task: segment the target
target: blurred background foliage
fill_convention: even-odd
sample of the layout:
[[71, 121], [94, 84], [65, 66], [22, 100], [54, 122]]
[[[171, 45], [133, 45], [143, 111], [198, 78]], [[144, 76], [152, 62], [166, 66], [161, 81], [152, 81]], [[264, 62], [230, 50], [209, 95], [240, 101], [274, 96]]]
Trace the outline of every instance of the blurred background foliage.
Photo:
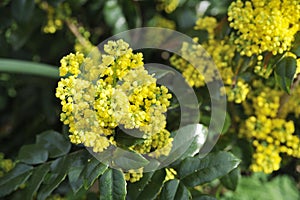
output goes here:
[[[198, 17], [204, 15], [213, 16], [220, 20], [226, 17], [228, 7], [233, 0], [215, 0], [207, 1], [179, 0], [178, 4], [174, 10], [160, 6], [160, 1], [133, 0], [11, 0], [2, 0], [0, 4], [0, 58], [32, 61], [51, 65], [58, 70], [60, 59], [71, 52], [80, 51], [88, 51], [89, 45], [96, 45], [112, 35], [132, 28], [148, 26], [157, 26], [175, 29], [190, 36], [197, 36], [201, 39], [206, 37], [206, 33], [196, 32], [193, 28]], [[51, 129], [68, 134], [59, 120], [61, 109], [60, 103], [54, 96], [58, 79], [18, 73], [10, 73], [3, 71], [0, 76], [0, 152], [4, 153], [6, 158], [16, 158], [18, 151], [22, 145], [34, 143], [36, 135], [45, 130]], [[269, 176], [260, 174], [253, 175], [247, 170], [251, 162], [251, 157], [253, 150], [252, 146], [245, 140], [237, 137], [232, 132], [221, 137], [214, 151], [228, 149], [242, 160], [241, 171], [236, 172], [241, 184], [235, 184], [230, 181], [233, 176], [225, 177], [221, 182], [228, 186], [233, 188], [220, 187], [220, 181], [213, 182], [203, 186], [199, 190], [217, 196], [221, 199], [284, 199], [288, 196], [292, 197], [287, 199], [295, 199], [299, 198], [300, 176], [300, 165], [299, 160], [288, 158], [283, 164], [280, 170]], [[145, 64], [148, 61], [169, 64], [168, 59], [170, 55], [165, 58], [161, 56], [161, 52], [145, 55]], [[225, 126], [228, 130], [232, 123], [229, 114]], [[209, 121], [205, 116], [205, 109], [203, 109], [204, 116], [201, 123]], [[195, 190], [194, 199], [204, 199], [197, 196]], [[204, 87], [202, 94], [208, 94]], [[203, 95], [202, 99], [209, 98]], [[202, 106], [205, 108], [205, 101]], [[272, 193], [275, 196], [269, 197]]]

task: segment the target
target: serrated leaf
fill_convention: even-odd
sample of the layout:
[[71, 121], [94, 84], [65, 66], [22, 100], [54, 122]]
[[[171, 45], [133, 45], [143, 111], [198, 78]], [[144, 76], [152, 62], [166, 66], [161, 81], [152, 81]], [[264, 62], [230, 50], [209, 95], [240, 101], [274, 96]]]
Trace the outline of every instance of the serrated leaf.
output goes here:
[[128, 187], [128, 197], [126, 197], [130, 200], [137, 200], [141, 199], [146, 200], [155, 199], [157, 196], [161, 188], [166, 175], [165, 169], [161, 169], [154, 172], [152, 172], [144, 173], [142, 178], [137, 182], [133, 183], [129, 183], [127, 189]]
[[50, 168], [49, 164], [44, 164], [37, 167], [37, 168], [33, 170], [32, 175], [28, 181], [27, 185], [25, 189], [26, 200], [27, 199], [33, 199], [34, 194], [36, 193], [44, 179], [47, 173], [49, 172]]
[[18, 160], [20, 160], [22, 162], [29, 164], [37, 164], [44, 163], [48, 158], [48, 151], [45, 149], [44, 149], [42, 145], [34, 144], [30, 144], [32, 145], [25, 145], [20, 148], [18, 155]]
[[215, 153], [211, 153], [202, 159], [198, 157], [187, 158], [182, 162], [177, 171], [179, 177], [185, 185], [189, 187], [193, 187], [201, 184], [209, 182], [215, 179], [223, 176], [234, 169], [239, 165], [240, 161], [232, 154], [228, 152], [219, 152]]
[[33, 0], [13, 0], [12, 3], [11, 10], [12, 8], [12, 14], [15, 19], [20, 22], [28, 22], [30, 19], [32, 17], [35, 5], [35, 1]]
[[275, 73], [275, 79], [277, 83], [280, 87], [282, 89], [288, 93], [290, 93], [291, 86], [293, 82], [293, 81], [297, 66], [296, 64], [296, 60], [294, 58], [290, 57], [285, 57], [277, 63], [274, 71]]
[[83, 170], [80, 175], [83, 178], [84, 182], [84, 187], [85, 189], [89, 189], [98, 177], [104, 173], [107, 170], [108, 166], [101, 163], [94, 157], [92, 158], [91, 158], [89, 162], [88, 162]]
[[31, 171], [33, 167], [25, 164], [20, 164], [22, 163], [18, 164], [10, 171], [0, 178], [0, 189], [1, 187], [0, 193], [0, 197], [6, 196], [15, 190], [29, 178], [32, 172], [33, 171]]
[[100, 200], [121, 200], [126, 198], [126, 183], [125, 178], [123, 172], [115, 169], [109, 169], [99, 178], [99, 182]]
[[125, 150], [118, 148], [114, 153], [114, 162], [116, 165], [117, 166], [125, 170], [136, 169], [138, 169], [145, 166], [149, 163], [149, 161], [141, 155], [137, 153]]
[[238, 183], [240, 176], [240, 172], [239, 168], [236, 168], [229, 173], [224, 176], [220, 179], [222, 184], [227, 188], [231, 190], [235, 190], [238, 184]]
[[51, 166], [51, 168], [50, 175], [48, 179], [41, 187], [38, 191], [37, 200], [43, 200], [47, 198], [52, 192], [52, 191], [56, 189], [59, 185], [66, 177], [68, 170], [70, 160], [68, 160], [66, 156], [56, 160], [56, 162], [53, 162]]
[[55, 131], [49, 130], [51, 131], [46, 131], [36, 136], [36, 143], [39, 144], [43, 145], [45, 149], [47, 149], [49, 152], [49, 156], [50, 158], [54, 158], [65, 155], [66, 154], [70, 151], [71, 146], [70, 142], [63, 137], [63, 135]]
[[181, 183], [180, 184], [180, 180], [176, 179], [174, 179], [165, 183], [162, 190], [160, 194], [160, 199], [163, 200], [167, 200], [172, 199], [176, 200], [189, 199], [190, 195], [191, 196], [188, 189]]

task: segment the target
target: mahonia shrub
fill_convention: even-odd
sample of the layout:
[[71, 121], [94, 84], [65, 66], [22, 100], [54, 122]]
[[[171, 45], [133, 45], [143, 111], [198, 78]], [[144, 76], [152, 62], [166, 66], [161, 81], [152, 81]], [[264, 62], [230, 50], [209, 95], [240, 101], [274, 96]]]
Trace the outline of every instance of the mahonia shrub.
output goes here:
[[[145, 199], [257, 199], [276, 200], [287, 199], [296, 200], [300, 199], [299, 187], [300, 183], [300, 121], [300, 5], [299, 0], [235, 0], [213, 1], [164, 0], [146, 1], [117, 0], [97, 1], [5, 0], [0, 3], [0, 56], [0, 126], [0, 199], [109, 199], [113, 200], [126, 199], [132, 200]], [[142, 42], [147, 46], [162, 47], [155, 53], [153, 49], [133, 50], [135, 45], [125, 40], [106, 39], [118, 33], [143, 26], [157, 28], [154, 35], [146, 32], [143, 38], [150, 38]], [[159, 84], [178, 72], [190, 89], [185, 94], [194, 92], [198, 105], [181, 105], [181, 96], [176, 96], [175, 89], [185, 90], [180, 84], [169, 87]], [[170, 66], [172, 70], [159, 69], [156, 74], [145, 66], [148, 61]], [[172, 31], [184, 33], [192, 42], [179, 42], [172, 37]], [[227, 111], [213, 107], [214, 98], [224, 97]], [[200, 112], [192, 124], [181, 126], [192, 114], [193, 109]], [[98, 49], [95, 45], [107, 40], [102, 49]], [[213, 131], [225, 119], [222, 130]], [[177, 46], [178, 54], [170, 52]], [[215, 91], [209, 87], [219, 85]], [[192, 111], [184, 113], [184, 109]]]

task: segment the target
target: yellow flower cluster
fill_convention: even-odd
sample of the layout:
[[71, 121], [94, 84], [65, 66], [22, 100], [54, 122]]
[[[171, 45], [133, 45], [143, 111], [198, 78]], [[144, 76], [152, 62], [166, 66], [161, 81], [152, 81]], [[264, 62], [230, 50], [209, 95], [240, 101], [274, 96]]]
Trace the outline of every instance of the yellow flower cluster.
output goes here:
[[157, 0], [157, 9], [159, 10], [163, 10], [167, 13], [172, 13], [177, 7], [179, 3], [179, 0]]
[[43, 1], [39, 3], [40, 8], [43, 10], [47, 12], [47, 16], [48, 20], [46, 25], [43, 28], [43, 32], [45, 33], [49, 33], [53, 34], [54, 33], [58, 30], [62, 29], [63, 25], [63, 20], [67, 17], [71, 15], [71, 10], [69, 4], [65, 3], [61, 4], [59, 4], [57, 8], [55, 8], [48, 4], [47, 2]]
[[168, 181], [169, 180], [175, 179], [175, 177], [177, 174], [176, 170], [172, 168], [165, 168], [166, 174], [166, 176], [164, 182]]
[[10, 171], [14, 166], [14, 162], [10, 159], [4, 159], [4, 154], [2, 153], [0, 153], [0, 177], [1, 177], [6, 173]]
[[170, 138], [170, 132], [165, 129], [164, 128], [161, 132], [154, 134], [145, 140], [143, 143], [132, 146], [131, 149], [137, 152], [142, 154], [151, 152], [149, 155], [156, 158], [161, 157], [159, 156], [163, 155], [167, 156], [171, 150], [173, 138]]
[[[295, 130], [293, 121], [287, 121], [278, 117], [277, 115], [280, 104], [280, 97], [283, 92], [264, 86], [261, 81], [254, 81], [253, 86], [256, 89], [250, 93], [249, 98], [253, 101], [243, 104], [247, 114], [250, 115], [245, 121], [240, 128], [239, 135], [246, 138], [251, 141], [255, 151], [253, 155], [252, 162], [250, 169], [256, 172], [261, 171], [265, 173], [272, 173], [280, 168], [281, 158], [281, 154], [286, 154], [293, 157], [300, 158], [300, 140], [298, 136], [294, 134]], [[251, 110], [251, 104], [254, 110]]]
[[148, 22], [148, 26], [155, 27], [159, 27], [166, 28], [170, 29], [175, 30], [176, 26], [175, 22], [171, 20], [167, 19], [166, 18], [162, 16], [157, 14], [158, 15], [156, 15]]
[[[205, 81], [208, 82], [213, 81], [214, 73], [211, 66], [206, 66], [206, 59], [209, 59], [208, 56], [200, 56], [205, 54], [207, 52], [219, 70], [224, 83], [225, 87], [221, 89], [221, 93], [223, 94], [227, 93], [228, 97], [228, 101], [233, 101], [236, 103], [240, 103], [244, 101], [250, 89], [249, 85], [241, 78], [232, 71], [233, 59], [235, 55], [236, 47], [230, 40], [227, 36], [223, 39], [217, 39], [215, 35], [215, 31], [218, 25], [216, 19], [212, 17], [205, 17], [197, 19], [194, 29], [207, 31], [208, 35], [208, 41], [204, 42], [201, 47], [200, 45], [189, 45], [184, 43], [182, 47], [182, 52], [184, 56], [188, 57], [190, 61], [191, 61], [201, 67], [196, 68], [185, 60], [175, 55], [170, 58], [170, 63], [176, 68], [182, 71], [182, 76], [186, 79], [190, 86], [200, 87], [205, 85]], [[204, 53], [204, 48], [206, 52]]]
[[[205, 85], [205, 82], [210, 82], [214, 80], [215, 73], [214, 69], [212, 65], [211, 59], [201, 45], [197, 44], [198, 39], [196, 37], [194, 40], [195, 44], [190, 44], [185, 42], [182, 44], [181, 53], [181, 57], [174, 55], [170, 58], [170, 62], [173, 66], [181, 71], [182, 71], [182, 75], [186, 80], [188, 84], [192, 87], [200, 87]], [[184, 58], [188, 58], [188, 61], [184, 59]]]
[[[56, 90], [56, 95], [61, 101], [62, 107], [61, 120], [70, 127], [70, 139], [72, 143], [79, 144], [81, 143], [88, 147], [92, 147], [94, 152], [101, 152], [111, 145], [116, 145], [114, 138], [116, 133], [115, 129], [119, 124], [128, 129], [138, 129], [144, 133], [143, 137], [146, 141], [151, 140], [151, 151], [164, 149], [171, 146], [172, 140], [169, 132], [165, 130], [166, 124], [166, 118], [164, 114], [170, 104], [169, 100], [172, 96], [166, 87], [156, 85], [156, 79], [149, 75], [143, 66], [143, 55], [140, 53], [134, 53], [127, 43], [122, 40], [110, 41], [104, 46], [104, 54], [100, 55], [94, 52], [93, 54], [95, 58], [85, 58], [83, 54], [79, 53], [67, 55], [61, 61], [60, 76], [69, 76], [61, 79]], [[142, 147], [131, 146], [131, 151]], [[167, 155], [169, 152], [164, 151], [159, 155]], [[101, 62], [97, 63], [98, 58]]]
[[214, 39], [215, 37], [214, 29], [217, 27], [217, 22], [216, 18], [212, 17], [206, 17], [202, 18], [199, 18], [196, 22], [196, 24], [194, 28], [196, 30], [206, 30], [208, 34], [208, 39]]
[[243, 102], [246, 98], [250, 90], [248, 84], [246, 83], [241, 79], [236, 82], [238, 83], [232, 84], [232, 86], [228, 85], [225, 86], [225, 87], [227, 95], [227, 100], [231, 102], [234, 102], [239, 104]]
[[132, 170], [132, 169], [125, 173], [125, 179], [126, 181], [130, 181], [132, 183], [139, 181], [143, 176], [143, 170], [141, 167], [140, 169], [134, 170]]
[[230, 26], [237, 31], [234, 42], [241, 54], [250, 57], [253, 55], [259, 55], [265, 52], [270, 52], [274, 55], [282, 53], [289, 50], [294, 40], [294, 35], [300, 30], [300, 26], [299, 22], [300, 18], [300, 6], [298, 0], [246, 0], [248, 1], [237, 0], [236, 2], [232, 2], [228, 10], [228, 21], [231, 21]]

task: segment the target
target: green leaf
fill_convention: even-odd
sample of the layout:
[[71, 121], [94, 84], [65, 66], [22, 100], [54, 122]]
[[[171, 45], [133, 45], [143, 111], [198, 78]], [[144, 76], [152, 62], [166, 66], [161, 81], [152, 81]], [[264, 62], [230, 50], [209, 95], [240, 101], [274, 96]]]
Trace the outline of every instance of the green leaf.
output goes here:
[[123, 131], [118, 130], [116, 135], [115, 136], [115, 141], [117, 142], [118, 146], [122, 147], [127, 148], [133, 145], [139, 144], [145, 141], [145, 139], [132, 136], [123, 132]]
[[10, 171], [0, 178], [0, 189], [1, 187], [0, 193], [0, 197], [6, 196], [15, 190], [29, 178], [32, 172], [33, 171], [31, 171], [33, 167], [25, 164], [20, 164], [22, 163], [18, 164]]
[[225, 121], [223, 127], [221, 134], [222, 133], [223, 134], [227, 132], [231, 125], [231, 118], [229, 114], [227, 112], [226, 114]]
[[118, 148], [114, 153], [114, 163], [119, 167], [126, 170], [134, 169], [138, 169], [147, 165], [148, 163], [149, 165], [149, 161], [141, 155], [137, 153], [125, 150]]
[[46, 175], [49, 171], [50, 169], [50, 165], [48, 164], [44, 164], [37, 167], [37, 168], [33, 170], [32, 175], [28, 181], [27, 185], [25, 189], [25, 193], [26, 197], [25, 199], [33, 199], [34, 194], [36, 193], [40, 186], [42, 182], [43, 182]]
[[300, 200], [300, 193], [296, 186], [296, 184], [294, 180], [287, 176], [278, 176], [270, 180], [266, 179], [262, 179], [260, 173], [255, 173], [249, 177], [242, 177], [239, 182], [239, 183], [235, 192], [228, 191], [224, 194], [225, 196], [220, 200], [251, 200], [255, 199], [272, 200]]
[[54, 158], [65, 155], [66, 154], [70, 151], [71, 145], [69, 141], [65, 139], [63, 135], [55, 131], [51, 130], [49, 130], [37, 135], [36, 140], [37, 143], [43, 145], [45, 149], [47, 149], [49, 152], [49, 156], [50, 158]]
[[48, 153], [46, 149], [44, 149], [42, 145], [34, 144], [30, 144], [32, 145], [25, 145], [20, 148], [18, 155], [18, 160], [20, 160], [22, 162], [29, 164], [37, 164], [44, 163], [48, 158]]
[[296, 65], [296, 61], [294, 58], [290, 57], [284, 57], [283, 59], [278, 62], [276, 66], [274, 71], [275, 73], [275, 79], [277, 83], [281, 88], [282, 89], [288, 93], [290, 93], [291, 86], [293, 82], [293, 81], [297, 66]]
[[123, 172], [115, 169], [108, 169], [99, 179], [100, 200], [120, 200], [124, 199], [125, 200], [126, 194], [126, 183], [125, 178]]
[[176, 179], [174, 179], [165, 183], [163, 188], [160, 194], [160, 199], [163, 200], [167, 200], [172, 199], [176, 200], [189, 199], [189, 197], [192, 195], [188, 192], [190, 191], [181, 183], [180, 184], [180, 180]]
[[50, 176], [45, 181], [42, 185], [38, 192], [37, 199], [38, 200], [43, 200], [47, 198], [52, 192], [52, 191], [58, 187], [61, 182], [65, 179], [68, 171], [69, 163], [71, 162], [66, 156], [64, 157], [56, 159], [51, 165], [51, 167]]
[[141, 199], [146, 200], [155, 199], [160, 191], [163, 184], [164, 178], [165, 180], [166, 173], [164, 169], [162, 169], [154, 172], [152, 172], [144, 173], [142, 178], [137, 182], [133, 183], [129, 183], [127, 188], [128, 194], [128, 199], [131, 200], [137, 200]]
[[196, 126], [197, 128], [195, 132], [195, 134], [194, 138], [192, 142], [186, 151], [181, 157], [179, 160], [182, 160], [186, 158], [187, 157], [192, 157], [198, 153], [202, 147], [207, 137], [208, 133], [208, 131], [206, 127], [201, 124], [197, 124]]
[[103, 8], [105, 22], [113, 29], [113, 34], [120, 33], [120, 32], [128, 30], [128, 25], [125, 17], [119, 4], [117, 0], [109, 0], [105, 2], [104, 9]]
[[107, 170], [108, 166], [101, 163], [94, 157], [92, 157], [88, 162], [82, 172], [80, 176], [83, 178], [84, 182], [84, 187], [85, 189], [89, 189], [97, 178], [104, 173]]
[[209, 182], [217, 178], [221, 177], [225, 175], [234, 169], [240, 164], [240, 160], [236, 158], [233, 154], [226, 152], [219, 152], [215, 153], [211, 153], [202, 159], [198, 157], [187, 158], [182, 162], [177, 171], [179, 177], [185, 185], [189, 187], [193, 187], [201, 184]]
[[184, 159], [184, 158], [188, 156], [192, 156], [199, 152], [199, 151], [205, 143], [208, 132], [207, 133], [207, 128], [205, 127], [201, 124], [191, 124], [181, 128], [175, 132], [171, 134], [174, 135], [173, 145], [171, 151], [168, 156], [163, 162], [167, 164], [174, 162], [174, 160], [178, 160], [174, 163], [175, 165], [180, 161]]
[[12, 3], [11, 7], [12, 11], [12, 14], [15, 19], [20, 22], [28, 22], [30, 19], [32, 17], [35, 5], [35, 1], [33, 0], [13, 0]]
[[2, 59], [1, 57], [0, 62], [0, 71], [4, 72], [17, 73], [27, 74], [43, 76], [58, 79], [59, 77], [59, 71], [57, 67], [52, 66], [45, 64], [33, 62], [17, 60], [9, 59]]
[[238, 184], [238, 183], [240, 176], [240, 172], [239, 168], [237, 168], [233, 169], [229, 174], [227, 174], [220, 179], [222, 184], [227, 188], [231, 190], [235, 190]]
[[74, 193], [77, 193], [83, 186], [83, 178], [81, 175], [82, 172], [84, 168], [88, 163], [87, 160], [88, 156], [89, 156], [87, 151], [82, 151], [84, 152], [80, 152], [75, 156], [71, 156], [73, 157], [68, 171], [68, 175], [69, 183]]

